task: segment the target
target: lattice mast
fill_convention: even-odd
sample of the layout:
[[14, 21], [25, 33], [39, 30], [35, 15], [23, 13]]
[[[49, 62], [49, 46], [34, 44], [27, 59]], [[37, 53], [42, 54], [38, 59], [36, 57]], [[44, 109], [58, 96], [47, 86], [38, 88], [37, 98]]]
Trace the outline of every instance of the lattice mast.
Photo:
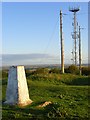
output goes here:
[[73, 29], [72, 38], [74, 41], [74, 47], [72, 51], [72, 54], [73, 58], [72, 59], [75, 65], [77, 65], [77, 46], [78, 34], [77, 27], [78, 23], [76, 19], [76, 13], [81, 9], [77, 8], [69, 8], [69, 10], [71, 13], [72, 11], [74, 16], [73, 19], [74, 20], [72, 24], [73, 25]]

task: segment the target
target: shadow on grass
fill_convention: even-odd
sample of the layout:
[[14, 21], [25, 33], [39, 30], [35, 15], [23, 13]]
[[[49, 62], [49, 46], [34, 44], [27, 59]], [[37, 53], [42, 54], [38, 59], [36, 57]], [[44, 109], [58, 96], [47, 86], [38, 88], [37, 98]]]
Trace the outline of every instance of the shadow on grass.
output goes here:
[[[57, 104], [51, 104], [49, 105], [44, 108], [37, 108], [36, 106], [32, 108], [32, 105], [30, 105], [24, 108], [20, 108], [17, 106], [15, 106], [3, 105], [3, 109], [4, 111], [8, 111], [8, 115], [6, 112], [6, 116], [12, 119], [13, 119], [20, 118], [18, 119], [22, 118], [26, 119], [26, 118], [30, 119], [34, 120], [32, 119], [39, 120], [46, 120], [50, 118], [56, 118], [54, 117], [59, 118], [57, 117], [61, 118], [62, 116], [61, 117], [61, 112], [56, 109], [59, 107]], [[5, 119], [5, 114], [1, 115], [4, 116]], [[60, 113], [57, 113], [58, 112]]]
[[[17, 106], [15, 106], [3, 105], [3, 115], [2, 113], [3, 120], [5, 117], [9, 118], [7, 117], [14, 119], [22, 118], [27, 119], [27, 118], [30, 119], [39, 118], [43, 117], [44, 118], [45, 117], [44, 110], [45, 109], [40, 109], [36, 107], [33, 107], [32, 109], [32, 105], [26, 106], [28, 107], [21, 108]], [[6, 112], [7, 110], [8, 112], [9, 113]]]
[[7, 105], [3, 106], [3, 111], [4, 109], [3, 116], [2, 114], [3, 120], [9, 119], [8, 120], [20, 119], [24, 119], [27, 120], [25, 119], [36, 120], [48, 120], [48, 119], [52, 120], [56, 119], [57, 120], [64, 120], [62, 119], [72, 120], [71, 118], [75, 119], [76, 120], [81, 120], [80, 116], [77, 116], [76, 114], [72, 116], [69, 114], [65, 108], [63, 110], [63, 106], [62, 108], [59, 104], [53, 103], [49, 105], [44, 108], [35, 108], [37, 107], [32, 108], [32, 105], [30, 105], [24, 108], [20, 108], [17, 106], [9, 106]]
[[77, 85], [81, 86], [86, 85], [90, 85], [90, 79], [89, 81], [90, 78], [88, 77], [84, 78], [77, 78], [70, 81], [66, 81], [62, 82], [65, 83], [67, 85]]

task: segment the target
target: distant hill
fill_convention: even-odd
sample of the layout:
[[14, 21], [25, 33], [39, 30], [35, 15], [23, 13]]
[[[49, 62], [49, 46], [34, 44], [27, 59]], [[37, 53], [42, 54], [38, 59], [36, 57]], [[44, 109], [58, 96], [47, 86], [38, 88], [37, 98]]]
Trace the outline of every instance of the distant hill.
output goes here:
[[[38, 68], [45, 68], [43, 67], [52, 68], [61, 68], [61, 65], [59, 64], [41, 64], [39, 65], [24, 65], [26, 69], [31, 69], [35, 68], [33, 69]], [[0, 71], [2, 68], [4, 70], [8, 70], [10, 66], [2, 66], [4, 67], [0, 67]], [[90, 66], [90, 64], [82, 64], [82, 66]], [[65, 64], [65, 68], [71, 65], [72, 64]]]

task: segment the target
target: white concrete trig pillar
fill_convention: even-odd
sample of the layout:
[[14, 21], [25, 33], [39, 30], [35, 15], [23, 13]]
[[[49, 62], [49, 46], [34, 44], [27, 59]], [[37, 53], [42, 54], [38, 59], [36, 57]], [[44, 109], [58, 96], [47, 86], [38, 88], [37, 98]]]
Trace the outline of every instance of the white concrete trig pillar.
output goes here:
[[6, 93], [6, 99], [5, 104], [15, 105], [16, 104], [20, 106], [24, 106], [32, 103], [32, 101], [29, 97], [28, 87], [27, 84], [26, 77], [25, 73], [24, 66], [12, 66], [12, 68], [11, 66], [9, 70], [8, 81]]

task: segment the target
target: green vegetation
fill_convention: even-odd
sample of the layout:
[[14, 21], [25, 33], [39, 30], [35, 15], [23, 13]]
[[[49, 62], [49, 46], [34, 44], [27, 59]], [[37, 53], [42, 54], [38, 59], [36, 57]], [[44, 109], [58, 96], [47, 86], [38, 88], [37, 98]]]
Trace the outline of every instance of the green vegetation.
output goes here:
[[[71, 65], [67, 68], [65, 68], [65, 73], [69, 73], [79, 75], [79, 66]], [[86, 67], [84, 65], [81, 69], [82, 73], [82, 75], [87, 75], [85, 76], [90, 75], [90, 66]]]
[[65, 72], [68, 73], [75, 74], [79, 74], [79, 70], [77, 66], [73, 65], [70, 65], [66, 70], [65, 68]]
[[82, 75], [90, 75], [90, 66], [88, 67], [82, 67]]
[[[35, 71], [26, 70], [26, 73], [29, 91], [30, 97], [34, 102], [30, 105], [27, 106], [23, 108], [21, 108], [17, 106], [13, 106], [5, 105], [3, 103], [2, 110], [3, 108], [2, 112], [3, 120], [10, 120], [19, 119], [23, 119], [28, 120], [26, 119], [39, 120], [46, 120], [50, 119], [50, 120], [54, 119], [59, 120], [64, 120], [62, 119], [69, 120], [73, 119], [76, 120], [82, 120], [82, 119], [86, 120], [90, 118], [89, 116], [89, 112], [90, 106], [88, 103], [89, 97], [90, 99], [90, 94], [88, 94], [88, 88], [90, 88], [90, 81], [89, 83], [90, 77], [86, 76], [81, 76], [73, 74], [68, 73], [64, 74], [60, 74], [60, 70], [56, 68], [50, 70], [46, 68], [40, 68]], [[7, 81], [7, 71], [3, 71], [2, 88], [2, 102], [5, 101], [5, 96]], [[38, 108], [37, 106], [45, 102], [46, 101], [50, 101], [53, 103], [43, 108]]]

